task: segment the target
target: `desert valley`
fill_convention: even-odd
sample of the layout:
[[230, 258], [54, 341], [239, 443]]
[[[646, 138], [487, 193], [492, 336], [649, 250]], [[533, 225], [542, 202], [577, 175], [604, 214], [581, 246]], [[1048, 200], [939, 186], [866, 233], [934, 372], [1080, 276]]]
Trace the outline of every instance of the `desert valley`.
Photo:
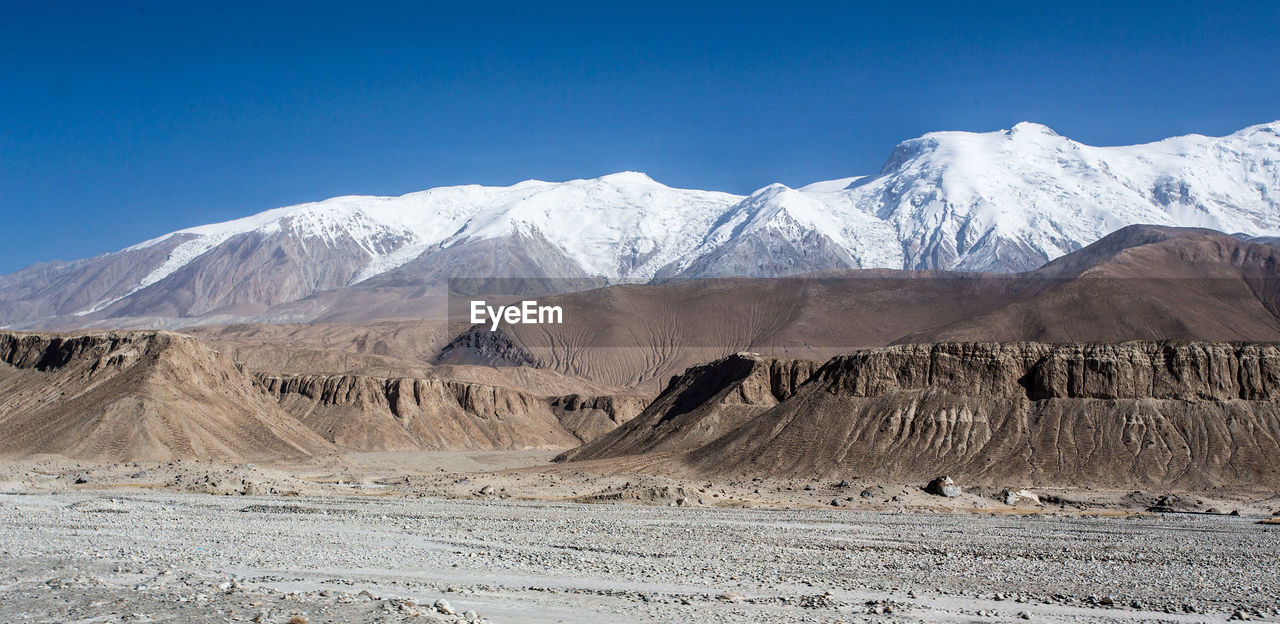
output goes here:
[[[793, 188], [773, 184], [747, 196], [671, 188], [635, 172], [567, 182], [437, 188], [400, 197], [342, 197], [175, 232], [104, 256], [32, 266], [0, 279], [0, 620], [74, 622], [735, 622], [967, 621], [1190, 622], [1280, 618], [1280, 200], [1280, 121], [1217, 138], [1194, 135], [1129, 147], [1087, 147], [1034, 123], [986, 134], [939, 132], [901, 143], [878, 173]], [[557, 324], [473, 324], [457, 312], [478, 295], [495, 295], [563, 309]]]

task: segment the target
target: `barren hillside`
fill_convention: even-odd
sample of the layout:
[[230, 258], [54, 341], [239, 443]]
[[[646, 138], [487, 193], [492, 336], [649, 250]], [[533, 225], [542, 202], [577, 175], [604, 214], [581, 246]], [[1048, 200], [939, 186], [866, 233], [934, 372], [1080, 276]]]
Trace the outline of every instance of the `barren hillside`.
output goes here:
[[137, 332], [119, 331], [71, 336], [0, 332], [0, 454], [11, 456], [52, 453], [78, 458], [118, 461], [186, 459], [237, 461], [298, 457], [335, 451], [331, 444], [276, 406], [232, 361], [189, 337], [167, 332]]
[[631, 421], [592, 442], [557, 456], [556, 461], [593, 459], [653, 452], [688, 450], [696, 448], [741, 425], [760, 413], [789, 398], [821, 365], [817, 362], [763, 357], [743, 352], [706, 365], [696, 366], [673, 378], [666, 390]]
[[1280, 488], [1280, 348], [1267, 344], [1133, 342], [1120, 344], [962, 343], [893, 346], [857, 352], [829, 360], [790, 396], [738, 426], [718, 420], [713, 398], [740, 384], [740, 358], [730, 358], [689, 372], [696, 378], [673, 384], [653, 406], [673, 406], [690, 387], [711, 384], [703, 393], [712, 399], [694, 409], [649, 410], [629, 426], [570, 455], [568, 459], [620, 457], [652, 449], [689, 448], [674, 431], [675, 442], [666, 446], [641, 424], [690, 414], [696, 417], [682, 426], [714, 439], [674, 458], [661, 459], [655, 469], [720, 476], [861, 477], [924, 482], [943, 473], [973, 484], [1151, 488]]

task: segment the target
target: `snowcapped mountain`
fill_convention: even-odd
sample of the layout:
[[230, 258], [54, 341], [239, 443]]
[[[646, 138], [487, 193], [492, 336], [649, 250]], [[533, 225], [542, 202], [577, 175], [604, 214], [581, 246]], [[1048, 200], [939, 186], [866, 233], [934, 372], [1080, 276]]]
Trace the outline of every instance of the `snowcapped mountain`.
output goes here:
[[397, 268], [430, 250], [448, 248], [461, 243], [521, 234], [544, 236], [590, 276], [650, 278], [659, 267], [674, 261], [695, 244], [716, 214], [740, 198], [727, 193], [673, 189], [657, 183], [643, 173], [623, 172], [595, 179], [553, 183], [529, 180], [509, 187], [460, 186], [436, 188], [399, 197], [348, 196], [272, 210], [235, 221], [187, 229], [131, 247], [139, 250], [178, 237], [192, 237], [176, 247], [167, 260], [145, 280], [143, 286], [156, 282], [233, 237], [252, 233], [263, 236], [284, 235], [332, 246], [352, 246], [368, 256], [351, 278], [354, 283]]
[[899, 145], [878, 175], [855, 182], [846, 190], [852, 204], [892, 225], [902, 245], [903, 267], [1005, 271], [1032, 268], [1098, 239], [1123, 226], [1138, 223], [1209, 228], [1229, 232], [1274, 232], [1280, 225], [1280, 122], [1250, 127], [1223, 138], [1190, 135], [1137, 146], [1091, 147], [1061, 137], [1045, 126], [1024, 122], [1007, 131], [978, 134], [959, 132], [935, 132]]
[[1280, 125], [1277, 121], [1218, 138], [1192, 135], [1137, 146], [1093, 147], [1072, 141], [1039, 124], [1021, 123], [1008, 130], [988, 133], [936, 132], [899, 144], [877, 175], [814, 183], [797, 189], [774, 183], [745, 197], [725, 193], [670, 188], [634, 171], [560, 183], [528, 181], [506, 187], [461, 186], [437, 188], [398, 197], [350, 196], [266, 211], [243, 219], [182, 230], [113, 253], [74, 262], [36, 265], [0, 279], [0, 326], [33, 326], [53, 317], [99, 324], [106, 319], [186, 318], [217, 313], [219, 318], [258, 318], [266, 309], [339, 289], [420, 288], [454, 277], [588, 277], [635, 280], [737, 275], [770, 276], [840, 268], [874, 268], [1027, 271], [1133, 223], [1204, 227], [1253, 236], [1280, 236]]
[[196, 316], [220, 309], [235, 316], [254, 317], [267, 307], [304, 298], [316, 292], [361, 285], [437, 285], [449, 277], [532, 276], [648, 279], [697, 245], [715, 218], [741, 198], [725, 193], [668, 188], [639, 173], [624, 172], [595, 179], [557, 183], [527, 181], [508, 187], [461, 186], [438, 188], [397, 197], [351, 196], [275, 209], [241, 219], [177, 231], [98, 258], [57, 265], [39, 265], [0, 279], [0, 326], [53, 316], [77, 315], [90, 318], [168, 318]]
[[[1095, 241], [1125, 225], [1140, 224], [1209, 228], [1227, 232], [1271, 233], [1280, 228], [1280, 124], [1254, 126], [1222, 138], [1191, 135], [1138, 146], [1092, 147], [1061, 137], [1043, 125], [1022, 122], [1010, 130], [989, 133], [937, 132], [899, 144], [878, 175], [817, 183], [795, 190], [776, 184], [755, 192], [724, 215], [695, 252], [684, 276], [763, 275], [827, 268], [902, 268], [1009, 272], [1029, 270]], [[753, 269], [747, 256], [761, 262], [763, 268]], [[784, 256], [768, 255], [780, 249]]]

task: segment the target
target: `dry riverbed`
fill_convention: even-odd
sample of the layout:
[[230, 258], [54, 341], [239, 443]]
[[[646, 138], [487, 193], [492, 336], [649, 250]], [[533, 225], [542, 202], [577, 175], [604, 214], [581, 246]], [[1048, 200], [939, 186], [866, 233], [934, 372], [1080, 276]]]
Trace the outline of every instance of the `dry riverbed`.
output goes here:
[[483, 620], [499, 623], [956, 621], [1171, 622], [1226, 621], [1229, 617], [1275, 618], [1280, 605], [1280, 529], [1248, 517], [1178, 514], [1108, 516], [877, 512], [842, 509], [795, 510], [583, 504], [510, 500], [318, 495], [224, 496], [146, 489], [9, 489], [0, 499], [0, 622], [417, 622]]

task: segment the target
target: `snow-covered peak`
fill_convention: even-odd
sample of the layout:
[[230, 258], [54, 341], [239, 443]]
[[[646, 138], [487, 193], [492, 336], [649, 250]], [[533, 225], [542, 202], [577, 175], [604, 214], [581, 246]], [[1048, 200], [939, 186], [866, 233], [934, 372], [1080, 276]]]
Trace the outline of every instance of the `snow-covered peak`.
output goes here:
[[[649, 278], [661, 267], [695, 245], [711, 222], [741, 197], [721, 192], [675, 189], [662, 185], [643, 173], [629, 171], [559, 183], [529, 180], [505, 187], [471, 185], [434, 188], [397, 197], [345, 196], [270, 210], [242, 219], [185, 229], [140, 244], [130, 249], [146, 248], [178, 235], [187, 239], [170, 254], [169, 259], [144, 279], [140, 288], [156, 282], [232, 237], [250, 233], [269, 235], [280, 233], [304, 240], [315, 239], [328, 245], [351, 244], [369, 254], [369, 262], [356, 274], [356, 282], [403, 265], [430, 248], [448, 246], [464, 241], [538, 232], [591, 273], [609, 277]], [[618, 249], [626, 249], [625, 258], [618, 259]]]
[[[513, 261], [496, 258], [486, 265], [485, 250], [534, 241], [524, 269], [642, 280], [661, 275], [758, 275], [844, 267], [1013, 271], [1031, 269], [1131, 224], [1202, 227], [1257, 236], [1280, 236], [1280, 121], [1255, 125], [1223, 137], [1188, 135], [1132, 146], [1098, 147], [1075, 142], [1040, 124], [1025, 122], [994, 132], [934, 132], [900, 143], [875, 175], [816, 182], [796, 188], [772, 183], [746, 196], [668, 187], [637, 171], [560, 182], [529, 180], [508, 186], [465, 185], [435, 188], [396, 197], [346, 196], [269, 210], [236, 220], [184, 229], [131, 247], [146, 265], [104, 272], [129, 276], [76, 299], [78, 308], [60, 313], [95, 311], [162, 282], [189, 281], [198, 270], [184, 272], [184, 280], [164, 280], [186, 266], [205, 267], [200, 280], [241, 280], [266, 262], [297, 273], [297, 293], [348, 286], [406, 265], [431, 271], [441, 254], [460, 264], [444, 271], [469, 270], [477, 257], [484, 276], [501, 277]], [[247, 281], [243, 289], [199, 283], [207, 306], [258, 301], [266, 290]], [[230, 266], [256, 253], [254, 268]], [[534, 256], [555, 257], [544, 266]]]
[[842, 232], [840, 215], [816, 193], [799, 191], [780, 184], [775, 183], [752, 194], [742, 204], [743, 210], [751, 216], [743, 226], [747, 228], [791, 227], [797, 225], [817, 231], [841, 243], [846, 243]]
[[935, 265], [943, 258], [942, 268], [987, 268], [991, 255], [974, 247], [996, 236], [1027, 254], [1027, 262], [1039, 262], [1065, 254], [1120, 227], [1135, 223], [1205, 227], [1227, 231], [1280, 232], [1280, 145], [1272, 124], [1257, 125], [1225, 137], [1184, 136], [1136, 146], [1092, 147], [1061, 136], [1045, 126], [1024, 122], [1007, 131], [981, 133], [939, 132], [901, 143], [876, 177], [859, 181], [850, 188], [854, 202], [894, 225], [908, 252], [908, 268]]
[[665, 186], [655, 181], [645, 173], [633, 171], [623, 171], [602, 176], [595, 179], [598, 181], [616, 185], [634, 185]]
[[1016, 124], [1010, 129], [1009, 134], [1015, 137], [1033, 136], [1037, 135], [1049, 137], [1060, 137], [1057, 133], [1048, 126], [1034, 122], [1024, 121]]
[[1280, 233], [1280, 122], [1252, 126], [1222, 138], [1188, 135], [1136, 146], [1093, 147], [1070, 140], [1041, 124], [1023, 121], [1009, 129], [989, 132], [934, 132], [900, 143], [877, 175], [816, 182], [796, 189], [780, 184], [767, 185], [745, 198], [725, 193], [670, 188], [635, 170], [563, 182], [529, 180], [505, 187], [471, 185], [435, 188], [398, 197], [347, 196], [281, 208], [228, 222], [190, 228], [134, 247], [141, 248], [180, 234], [185, 239], [138, 287], [150, 285], [231, 237], [250, 232], [287, 235], [331, 245], [352, 245], [370, 258], [354, 277], [357, 282], [403, 265], [430, 249], [513, 235], [535, 235], [546, 238], [587, 273], [606, 277], [648, 279], [667, 266], [680, 267], [736, 238], [758, 236], [796, 237], [813, 231], [847, 250], [862, 266], [1009, 270], [1028, 268], [1071, 251], [1127, 224], [1142, 223], [1206, 227], [1264, 235]]
[[[1238, 137], [1239, 138], [1248, 138], [1260, 135], [1266, 137], [1268, 141], [1274, 141], [1276, 137], [1280, 137], [1280, 120], [1249, 126], [1231, 134], [1224, 138]], [[1188, 136], [1203, 136], [1194, 134]]]
[[[847, 178], [811, 184], [796, 190], [777, 183], [760, 188], [724, 214], [684, 266], [692, 265], [694, 260], [734, 241], [767, 238], [785, 241], [799, 249], [811, 234], [816, 234], [845, 250], [853, 260], [855, 267], [897, 267], [902, 265], [901, 248], [891, 227], [851, 202], [850, 195], [844, 190], [857, 178]], [[848, 268], [840, 265], [827, 268]]]

